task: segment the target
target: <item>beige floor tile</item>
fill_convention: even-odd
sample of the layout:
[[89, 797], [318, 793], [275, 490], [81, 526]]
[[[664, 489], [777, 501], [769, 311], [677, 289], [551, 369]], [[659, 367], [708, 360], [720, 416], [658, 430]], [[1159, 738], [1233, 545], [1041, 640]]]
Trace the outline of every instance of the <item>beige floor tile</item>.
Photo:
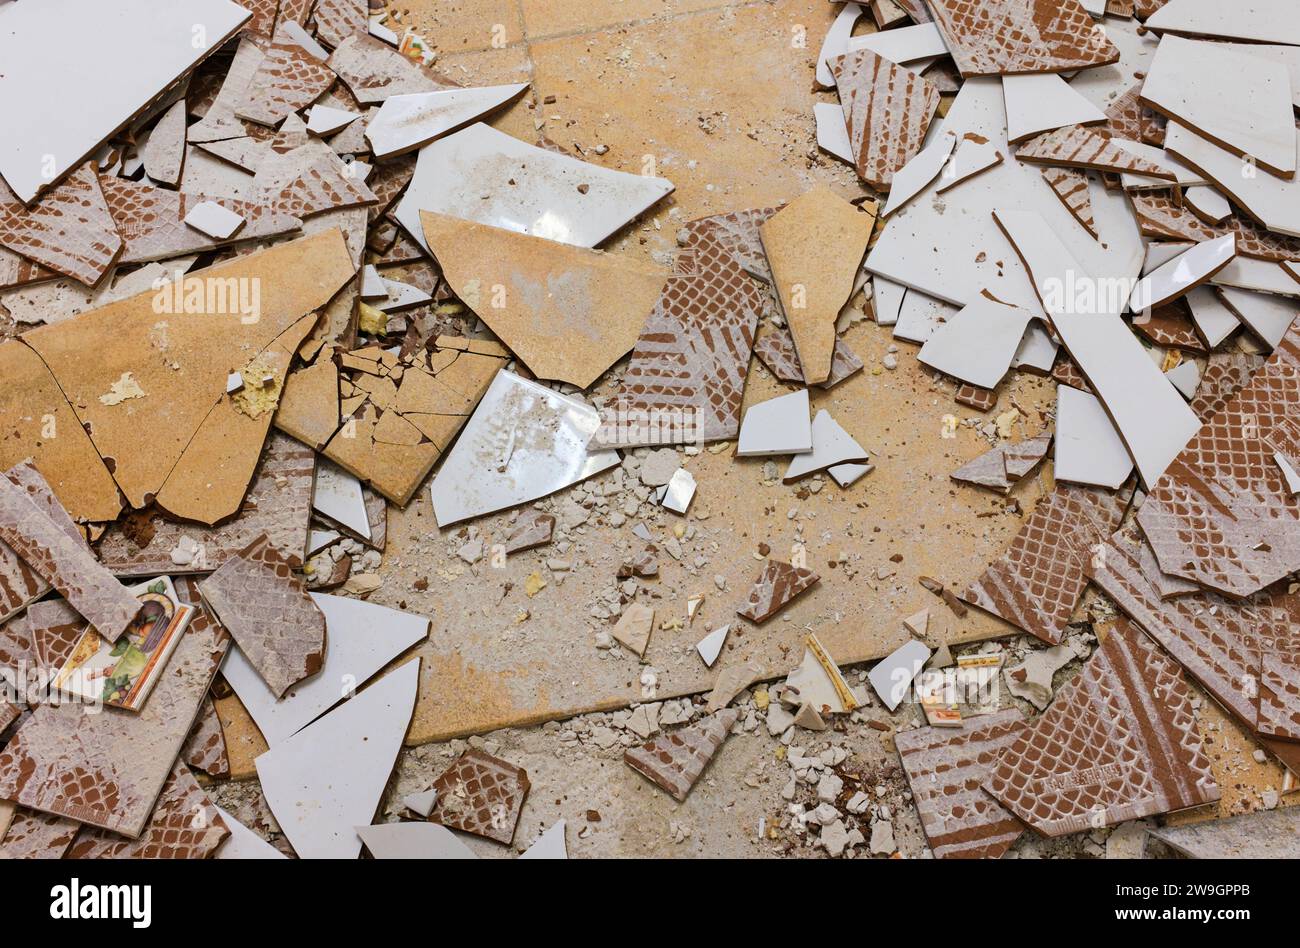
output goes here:
[[404, 25], [418, 32], [435, 45], [439, 58], [460, 52], [503, 48], [523, 41], [523, 29], [517, 0], [406, 0], [390, 5]]

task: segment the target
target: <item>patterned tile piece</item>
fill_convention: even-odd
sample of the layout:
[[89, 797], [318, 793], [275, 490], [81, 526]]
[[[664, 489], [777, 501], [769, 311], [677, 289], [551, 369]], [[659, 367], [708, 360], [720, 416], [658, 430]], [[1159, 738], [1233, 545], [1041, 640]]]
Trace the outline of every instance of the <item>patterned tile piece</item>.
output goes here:
[[295, 568], [302, 565], [310, 517], [316, 453], [309, 447], [273, 429], [238, 516], [214, 527], [173, 520], [153, 510], [132, 514], [111, 525], [96, 547], [102, 564], [117, 576], [144, 576], [206, 572], [216, 569], [263, 533]]
[[420, 67], [402, 55], [394, 48], [367, 34], [358, 34], [348, 38], [339, 44], [328, 60], [328, 66], [348, 87], [357, 100], [363, 104], [377, 103], [395, 95], [435, 91], [457, 86]]
[[1203, 424], [1207, 422], [1225, 406], [1250, 380], [1253, 375], [1267, 360], [1266, 356], [1239, 352], [1210, 353], [1195, 397], [1189, 405]]
[[1154, 112], [1139, 101], [1141, 86], [1140, 82], [1114, 100], [1105, 111], [1108, 121], [1105, 129], [1116, 138], [1162, 146], [1168, 119]]
[[93, 825], [134, 838], [142, 833], [228, 647], [227, 634], [198, 610], [143, 709], [136, 714], [106, 707], [100, 714], [85, 714], [83, 708], [73, 703], [39, 706], [0, 753], [0, 799]]
[[367, 0], [319, 0], [315, 5], [313, 14], [317, 29], [318, 38], [331, 47], [336, 47], [350, 36], [368, 33], [368, 7]]
[[82, 827], [67, 853], [68, 859], [204, 859], [212, 857], [230, 832], [221, 816], [185, 765], [177, 761], [147, 825], [138, 839], [124, 839], [121, 835], [90, 827]]
[[507, 844], [511, 843], [522, 807], [531, 786], [525, 770], [472, 747], [455, 760], [432, 784], [437, 794], [435, 805], [428, 818], [432, 822]]
[[182, 760], [190, 767], [204, 772], [213, 777], [228, 777], [230, 773], [230, 761], [222, 728], [212, 699], [210, 695], [203, 701], [203, 707], [183, 749]]
[[7, 729], [10, 725], [20, 717], [22, 713], [22, 709], [0, 698], [0, 733]]
[[1000, 447], [984, 452], [949, 474], [951, 479], [1004, 491], [1009, 490], [1012, 484], [1007, 472], [1005, 451]]
[[[791, 332], [786, 326], [766, 325], [760, 331], [754, 345], [754, 353], [779, 381], [796, 384], [804, 384], [804, 378]], [[830, 374], [826, 381], [817, 384], [817, 388], [828, 389], [864, 368], [864, 364], [841, 339], [837, 338], [833, 349]]]
[[1137, 518], [1165, 572], [1182, 577], [1229, 596], [1246, 597], [1300, 568], [1300, 499], [1291, 494], [1267, 439], [1283, 420], [1300, 412], [1300, 325], [1293, 325], [1265, 363], [1239, 392], [1195, 434], [1154, 487]]
[[1159, 346], [1176, 348], [1196, 353], [1205, 353], [1205, 347], [1197, 334], [1185, 300], [1178, 299], [1154, 309], [1149, 315], [1134, 317], [1132, 325], [1137, 332]]
[[372, 204], [377, 198], [360, 177], [349, 174], [349, 167], [318, 142], [310, 142], [282, 153], [272, 152], [260, 163], [253, 182], [262, 202], [272, 206], [278, 213], [302, 219], [327, 211]]
[[1300, 741], [1300, 657], [1293, 653], [1266, 651], [1261, 658], [1257, 728], [1259, 733], [1294, 741]]
[[994, 714], [965, 719], [958, 728], [928, 727], [898, 732], [894, 741], [934, 858], [1000, 858], [1023, 832], [1026, 827], [981, 787], [998, 755], [1028, 727], [1019, 710], [1012, 708]]
[[88, 163], [68, 176], [62, 183], [46, 192], [28, 208], [0, 181], [0, 245], [28, 259], [90, 286], [97, 284], [117, 258], [123, 243], [117, 232], [92, 164]]
[[739, 718], [739, 710], [727, 708], [714, 713], [687, 727], [663, 734], [643, 746], [625, 751], [624, 761], [636, 771], [671, 794], [679, 802], [683, 802], [709, 762], [726, 739], [731, 728]]
[[0, 540], [44, 578], [109, 641], [115, 641], [140, 611], [141, 603], [97, 561], [84, 544], [71, 536], [42, 508], [39, 485], [31, 484], [20, 486], [8, 477], [0, 477]]
[[58, 275], [55, 271], [27, 259], [0, 246], [0, 289], [7, 289], [52, 279]]
[[1171, 173], [1114, 145], [1105, 134], [1076, 124], [1051, 131], [1029, 140], [1018, 149], [1015, 157], [1024, 162], [1108, 172], [1128, 172], [1172, 180]]
[[273, 693], [279, 698], [296, 682], [321, 670], [326, 644], [326, 620], [287, 560], [263, 534], [199, 584], [199, 592]]
[[829, 65], [836, 79], [857, 174], [876, 190], [888, 189], [895, 173], [920, 151], [928, 128], [940, 103], [940, 93], [935, 85], [917, 74], [889, 61], [869, 50], [858, 50], [830, 60]]
[[63, 599], [52, 598], [34, 604], [28, 610], [29, 626], [36, 656], [43, 667], [58, 668], [65, 664], [88, 627], [86, 620]]
[[686, 247], [703, 240], [712, 240], [732, 255], [742, 268], [752, 276], [769, 284], [773, 282], [773, 277], [762, 246], [759, 230], [762, 224], [780, 210], [781, 206], [742, 210], [693, 220], [686, 225], [687, 237]]
[[1178, 667], [1131, 624], [1120, 621], [1073, 681], [1062, 687], [1050, 707], [1003, 751], [983, 786], [1018, 817], [1047, 836], [1058, 836], [1214, 802], [1220, 796], [1196, 724], [1191, 694]]
[[[228, 198], [210, 199], [200, 195], [186, 194], [120, 178], [104, 178], [104, 192], [111, 214], [126, 245], [119, 263], [140, 263], [209, 250], [235, 242], [289, 233], [301, 228], [301, 221], [272, 207]], [[185, 217], [197, 206], [210, 200], [243, 217], [245, 222], [231, 237], [224, 240], [215, 239], [185, 223]]]
[[932, 15], [963, 77], [1034, 73], [1056, 73], [1117, 62], [1121, 53], [1077, 0], [928, 0]]
[[784, 607], [795, 598], [818, 582], [820, 577], [809, 569], [796, 567], [780, 561], [768, 559], [762, 572], [756, 580], [744, 605], [737, 609], [737, 614], [761, 624]]
[[526, 510], [521, 513], [505, 543], [505, 553], [510, 554], [550, 543], [557, 519], [552, 515], [533, 510]]
[[1075, 363], [1067, 357], [1061, 359], [1053, 369], [1052, 376], [1057, 382], [1085, 392], [1091, 393], [1092, 389]]
[[1212, 226], [1204, 222], [1183, 205], [1176, 204], [1166, 191], [1129, 191], [1128, 196], [1137, 217], [1143, 236], [1158, 239], [1184, 240], [1198, 242], [1216, 239], [1231, 233], [1235, 236], [1239, 255], [1277, 262], [1300, 259], [1300, 239], [1272, 233], [1239, 216], [1232, 217], [1221, 226]]
[[[0, 540], [0, 623], [12, 616], [28, 604], [44, 595], [53, 587], [1, 540]], [[70, 539], [84, 546], [84, 541], [79, 530], [52, 492], [48, 484], [33, 465], [28, 462], [14, 466], [6, 475], [14, 484], [27, 489], [32, 500]]]
[[1042, 498], [1008, 548], [960, 597], [966, 601], [994, 614], [1053, 645], [1058, 644], [1087, 581], [1082, 570], [1092, 553], [1090, 548], [1115, 532], [1132, 496], [1132, 487], [1114, 493], [1105, 489], [1058, 483], [1052, 493]]
[[1043, 170], [1042, 175], [1056, 196], [1080, 224], [1095, 238], [1098, 234], [1093, 216], [1087, 177], [1083, 172], [1067, 168], [1051, 167]]
[[0, 859], [61, 859], [72, 844], [81, 827], [76, 821], [19, 807], [15, 812], [12, 823], [0, 842]]
[[40, 660], [36, 648], [28, 614], [24, 612], [0, 624], [0, 671], [7, 669], [16, 669], [20, 664], [25, 662], [29, 665], [37, 664]]
[[985, 413], [997, 404], [997, 392], [993, 389], [985, 389], [969, 383], [960, 383], [954, 394], [954, 401]]
[[294, 40], [291, 33], [279, 26], [266, 56], [245, 90], [243, 99], [234, 109], [236, 116], [268, 126], [274, 126], [291, 114], [305, 107], [324, 94], [335, 81], [336, 76], [326, 64]]

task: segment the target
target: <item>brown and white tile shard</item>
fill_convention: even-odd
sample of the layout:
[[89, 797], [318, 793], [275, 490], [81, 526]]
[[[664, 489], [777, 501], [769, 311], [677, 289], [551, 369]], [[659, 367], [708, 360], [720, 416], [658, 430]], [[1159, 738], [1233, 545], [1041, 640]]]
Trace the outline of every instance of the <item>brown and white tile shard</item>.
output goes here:
[[[53, 586], [2, 541], [0, 541], [0, 622], [8, 619], [27, 605], [49, 592]], [[84, 540], [76, 525], [57, 501], [48, 484], [33, 465], [24, 462], [4, 474], [14, 484], [27, 490], [29, 498], [73, 541], [84, 547]]]
[[[783, 382], [798, 384], [806, 384], [793, 336], [787, 327], [765, 324], [760, 329], [754, 345], [754, 353], [777, 379]], [[816, 383], [819, 388], [828, 389], [864, 368], [864, 364], [841, 338], [836, 338], [832, 356], [829, 375], [825, 381]]]
[[1049, 708], [1002, 752], [983, 786], [1019, 818], [1047, 836], [1057, 836], [1211, 803], [1221, 796], [1197, 727], [1191, 693], [1178, 666], [1128, 622], [1118, 622], [1076, 678], [1062, 688]]
[[88, 163], [70, 175], [60, 184], [44, 194], [30, 207], [26, 206], [0, 182], [0, 245], [34, 262], [90, 286], [96, 285], [117, 259], [123, 246], [92, 164]]
[[210, 695], [204, 699], [203, 707], [182, 751], [182, 759], [187, 766], [218, 778], [230, 776], [230, 759], [222, 727], [212, 699]]
[[521, 810], [531, 786], [526, 770], [472, 747], [459, 757], [432, 783], [436, 794], [436, 802], [428, 817], [429, 821], [509, 845], [512, 841]]
[[1189, 405], [1203, 423], [1207, 423], [1216, 414], [1248, 383], [1253, 375], [1268, 360], [1265, 356], [1240, 352], [1215, 352], [1210, 354], [1195, 397]]
[[321, 670], [326, 646], [326, 619], [294, 572], [287, 559], [262, 535], [199, 584], [199, 592], [276, 697], [282, 697], [291, 686]]
[[1290, 417], [1300, 411], [1300, 325], [1293, 325], [1268, 359], [1241, 390], [1195, 434], [1152, 490], [1137, 518], [1164, 571], [1230, 596], [1241, 599], [1300, 569], [1300, 499], [1291, 494], [1268, 439]]
[[0, 859], [61, 859], [72, 844], [82, 826], [73, 820], [20, 807], [16, 811], [7, 832], [0, 834]]
[[888, 189], [896, 172], [921, 150], [927, 130], [940, 102], [940, 93], [935, 85], [914, 72], [890, 62], [869, 50], [857, 50], [830, 60], [829, 65], [835, 77], [848, 130], [854, 166], [859, 176], [876, 190]]
[[525, 510], [520, 515], [505, 542], [505, 552], [509, 554], [522, 551], [546, 544], [551, 542], [556, 522], [555, 516], [534, 510]]
[[665, 790], [680, 802], [684, 801], [710, 761], [724, 742], [739, 717], [740, 711], [728, 708], [716, 712], [687, 727], [663, 734], [643, 746], [625, 751], [624, 761], [640, 774]]
[[1115, 532], [1132, 496], [1132, 487], [1116, 492], [1104, 489], [1061, 483], [1040, 500], [1008, 548], [960, 597], [1053, 645], [1058, 644], [1087, 582], [1082, 570], [1092, 555], [1092, 547]]
[[1057, 73], [1118, 62], [1120, 49], [1109, 41], [1090, 13], [1076, 0], [929, 0], [931, 13], [956, 64], [963, 77], [1036, 73]]
[[310, 104], [326, 92], [336, 79], [334, 72], [310, 51], [302, 46], [285, 27], [279, 26], [267, 54], [245, 89], [243, 99], [233, 110], [237, 117], [274, 127], [286, 117]]
[[1240, 215], [1234, 215], [1222, 225], [1215, 226], [1208, 224], [1192, 213], [1186, 205], [1176, 203], [1166, 190], [1130, 191], [1128, 195], [1143, 236], [1160, 240], [1202, 242], [1234, 234], [1239, 255], [1276, 262], [1300, 260], [1300, 239], [1270, 232]]
[[1048, 132], [1028, 141], [1017, 150], [1016, 158], [1023, 162], [1106, 172], [1126, 172], [1173, 181], [1174, 173], [1141, 158], [1119, 147], [1101, 132], [1077, 124]]
[[1000, 858], [1024, 831], [1024, 825], [981, 787], [1001, 752], [1023, 733], [1027, 724], [1019, 710], [1012, 708], [989, 715], [965, 719], [958, 727], [928, 727], [898, 732], [894, 739], [922, 825], [935, 858]]
[[1050, 167], [1042, 170], [1042, 176], [1057, 197], [1077, 221], [1094, 237], [1099, 236], [1093, 217], [1090, 193], [1086, 173], [1072, 169], [1056, 167]]
[[746, 602], [737, 609], [737, 614], [756, 623], [762, 623], [782, 609], [795, 598], [818, 582], [820, 577], [810, 570], [769, 558], [752, 588]]

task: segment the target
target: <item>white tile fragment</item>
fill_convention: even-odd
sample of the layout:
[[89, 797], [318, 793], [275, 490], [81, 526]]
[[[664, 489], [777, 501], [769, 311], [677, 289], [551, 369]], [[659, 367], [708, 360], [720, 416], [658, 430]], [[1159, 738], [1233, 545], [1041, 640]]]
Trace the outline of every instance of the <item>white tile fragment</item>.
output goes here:
[[1002, 77], [1003, 93], [1007, 116], [1009, 142], [1019, 143], [1041, 133], [1069, 125], [1097, 123], [1107, 121], [1105, 113], [1056, 74], [1040, 73], [1020, 75], [1006, 75]]
[[1293, 0], [1253, 0], [1229, 3], [1222, 0], [1171, 0], [1146, 20], [1146, 25], [1150, 30], [1195, 36], [1216, 37], [1267, 43], [1282, 43], [1300, 46], [1300, 19], [1296, 18]]
[[673, 512], [684, 515], [688, 509], [696, 491], [696, 482], [694, 476], [684, 468], [679, 468], [672, 476], [668, 483], [656, 489], [654, 497], [657, 503]]
[[404, 795], [403, 800], [404, 806], [423, 817], [427, 818], [432, 811], [437, 799], [437, 789], [432, 788], [418, 793]]
[[318, 456], [312, 505], [317, 512], [346, 527], [365, 539], [372, 538], [361, 483], [357, 478], [326, 458]]
[[1288, 297], [1224, 287], [1220, 291], [1223, 302], [1235, 315], [1245, 325], [1271, 348], [1277, 347], [1300, 311], [1300, 302]]
[[1005, 375], [1021, 344], [1034, 314], [1020, 307], [1009, 306], [981, 295], [959, 311], [950, 319], [935, 329], [918, 353], [919, 361], [951, 376], [983, 388], [993, 389]]
[[819, 50], [816, 68], [816, 81], [823, 88], [835, 87], [836, 83], [827, 61], [844, 54], [848, 40], [858, 19], [865, 13], [859, 4], [850, 2], [845, 4], [840, 10], [828, 31]]
[[833, 418], [827, 410], [823, 409], [818, 412], [811, 425], [812, 449], [809, 453], [795, 455], [784, 476], [784, 483], [790, 483], [815, 472], [851, 463], [866, 464], [868, 453]]
[[231, 834], [212, 857], [219, 860], [252, 859], [288, 859], [285, 855], [268, 843], [258, 834], [237, 820], [231, 813], [219, 806], [213, 804], [220, 814]]
[[804, 453], [812, 450], [812, 439], [807, 388], [753, 405], [745, 411], [739, 435], [737, 456], [763, 456]]
[[841, 488], [847, 488], [863, 476], [869, 473], [875, 466], [871, 464], [857, 464], [850, 463], [832, 466], [826, 470]]
[[359, 847], [362, 842], [375, 859], [474, 859], [478, 858], [455, 833], [440, 824], [422, 821], [364, 825], [354, 827]]
[[957, 144], [949, 161], [941, 173], [936, 193], [943, 193], [964, 181], [998, 164], [1003, 160], [1003, 156], [992, 142], [978, 140], [974, 138], [962, 138]]
[[1184, 191], [1184, 202], [1199, 218], [1213, 225], [1221, 225], [1233, 212], [1232, 206], [1217, 190], [1208, 186], [1191, 186]]
[[919, 641], [909, 640], [873, 667], [868, 673], [869, 682], [887, 708], [892, 712], [905, 699], [913, 681], [923, 668], [931, 653], [929, 648]]
[[362, 284], [360, 294], [363, 300], [387, 299], [388, 295], [388, 290], [384, 280], [374, 265], [367, 264], [363, 269], [362, 276]]
[[695, 647], [700, 657], [708, 667], [712, 667], [716, 661], [722, 649], [730, 629], [729, 623], [712, 631], [697, 643]]
[[1135, 313], [1141, 313], [1177, 299], [1203, 283], [1226, 266], [1236, 254], [1235, 234], [1227, 235], [1200, 243], [1147, 275], [1140, 278], [1134, 288], [1129, 300], [1129, 309]]
[[217, 240], [224, 240], [233, 236], [245, 224], [245, 218], [213, 201], [203, 201], [190, 210], [184, 219], [184, 223]]
[[837, 103], [818, 102], [814, 104], [817, 141], [819, 147], [830, 154], [850, 164], [854, 164], [854, 158], [842, 107]]
[[1186, 298], [1193, 320], [1202, 339], [1212, 349], [1217, 347], [1237, 329], [1240, 323], [1235, 313], [1225, 305], [1219, 293], [1207, 286], [1202, 286], [1191, 291]]
[[566, 828], [566, 821], [561, 819], [548, 828], [519, 858], [524, 859], [567, 859]]
[[527, 88], [528, 82], [494, 86], [443, 90], [390, 96], [370, 119], [365, 132], [375, 158], [382, 159], [400, 155], [424, 146], [438, 137], [464, 125], [512, 100]]
[[953, 151], [955, 140], [951, 134], [941, 133], [895, 173], [888, 197], [880, 216], [886, 218], [898, 211], [939, 176]]
[[1171, 369], [1165, 373], [1166, 377], [1183, 396], [1189, 401], [1194, 398], [1201, 379], [1201, 369], [1195, 361], [1188, 360]]
[[1118, 489], [1132, 473], [1133, 461], [1101, 404], [1093, 395], [1061, 384], [1057, 391], [1056, 425], [1054, 441], [1054, 475], [1056, 480]]
[[308, 114], [307, 127], [308, 132], [319, 137], [327, 137], [341, 130], [360, 117], [360, 113], [318, 104], [312, 106]]

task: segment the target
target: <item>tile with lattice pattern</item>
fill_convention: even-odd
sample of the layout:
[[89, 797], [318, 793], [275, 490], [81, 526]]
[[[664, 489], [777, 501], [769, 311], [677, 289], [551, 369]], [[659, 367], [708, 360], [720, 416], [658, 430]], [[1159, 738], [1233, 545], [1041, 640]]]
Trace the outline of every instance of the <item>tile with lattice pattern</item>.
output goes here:
[[1082, 570], [1092, 553], [1092, 547], [1116, 530], [1132, 496], [1131, 486], [1114, 493], [1104, 488], [1058, 483], [1052, 493], [1040, 499], [1026, 522], [1005, 552], [962, 594], [961, 598], [1052, 644], [1058, 644], [1087, 582]]
[[87, 629], [86, 620], [63, 599], [51, 598], [34, 604], [28, 610], [27, 614], [36, 655], [41, 665], [54, 669], [61, 668], [68, 660]]
[[0, 733], [2, 733], [22, 715], [22, 709], [16, 705], [10, 703], [2, 698], [0, 698]]
[[90, 286], [97, 284], [120, 254], [124, 243], [117, 231], [92, 163], [88, 163], [75, 171], [57, 186], [41, 195], [31, 206], [25, 206], [0, 180], [0, 245], [29, 260]]
[[1028, 727], [1020, 711], [1012, 708], [997, 713], [964, 719], [958, 727], [927, 727], [899, 732], [894, 739], [921, 823], [935, 858], [1000, 858], [1024, 831], [1024, 825], [981, 787], [998, 755]]
[[22, 663], [34, 665], [40, 661], [33, 637], [28, 612], [23, 612], [0, 624], [0, 674], [7, 670], [17, 670]]
[[368, 33], [368, 0], [318, 0], [314, 8], [313, 14], [319, 39], [331, 47], [336, 47], [350, 36]]
[[1293, 741], [1300, 741], [1300, 657], [1293, 653], [1266, 651], [1261, 655], [1259, 689], [1259, 706], [1257, 722], [1257, 730], [1262, 734]]
[[724, 742], [739, 717], [739, 711], [732, 707], [714, 713], [689, 726], [660, 735], [648, 743], [625, 752], [624, 761], [636, 771], [671, 794], [679, 802], [684, 801], [710, 761]]
[[200, 583], [198, 588], [204, 602], [222, 623], [272, 692], [279, 698], [296, 682], [321, 671], [326, 644], [326, 619], [287, 560], [263, 534]]
[[[49, 591], [53, 586], [5, 544], [0, 540], [0, 623]], [[16, 484], [29, 489], [29, 496], [50, 519], [57, 526], [74, 541], [84, 545], [84, 541], [79, 530], [52, 492], [48, 484], [32, 464], [24, 463], [11, 468], [5, 475]]]
[[83, 706], [73, 703], [38, 706], [0, 753], [0, 799], [13, 800], [20, 805], [104, 828], [134, 838], [142, 832], [195, 720], [202, 701], [228, 648], [229, 637], [199, 609], [169, 660], [145, 706], [137, 713], [106, 707], [96, 714], [87, 714]]
[[981, 412], [985, 412], [993, 408], [997, 403], [998, 395], [996, 389], [987, 389], [965, 382], [959, 383], [954, 395], [954, 401]]
[[1140, 82], [1112, 101], [1105, 111], [1107, 122], [1105, 129], [1114, 137], [1131, 141], [1163, 146], [1168, 118], [1155, 112], [1138, 100], [1141, 89]]
[[1085, 392], [1092, 393], [1091, 388], [1075, 363], [1068, 356], [1064, 356], [1053, 369], [1052, 376], [1057, 382]]
[[1077, 0], [929, 0], [929, 7], [946, 45], [963, 77], [1035, 73], [1057, 73], [1117, 62], [1121, 53]]
[[252, 184], [261, 203], [272, 206], [278, 213], [304, 219], [328, 211], [376, 203], [376, 196], [361, 178], [320, 142], [309, 142], [284, 152], [271, 152], [259, 165]]
[[1196, 723], [1191, 692], [1177, 664], [1128, 621], [1119, 620], [1076, 678], [1060, 689], [1049, 708], [1005, 748], [982, 786], [1019, 818], [1047, 836], [1059, 836], [1211, 803], [1220, 796]]
[[1197, 334], [1185, 299], [1177, 299], [1155, 308], [1151, 312], [1138, 314], [1134, 318], [1132, 324], [1137, 333], [1159, 346], [1184, 350], [1199, 354], [1205, 353], [1205, 346]]
[[1207, 422], [1231, 400], [1250, 380], [1253, 375], [1266, 362], [1266, 356], [1239, 352], [1210, 353], [1195, 396], [1189, 406], [1203, 423]]
[[1292, 495], [1268, 439], [1282, 420], [1300, 413], [1300, 322], [1292, 326], [1261, 368], [1241, 390], [1194, 435], [1152, 490], [1137, 518], [1164, 571], [1230, 596], [1244, 598], [1300, 568], [1300, 497]]
[[1098, 235], [1093, 216], [1090, 193], [1086, 173], [1071, 168], [1049, 167], [1042, 170], [1042, 176], [1057, 197], [1071, 214], [1094, 238]]
[[34, 811], [19, 807], [16, 811], [8, 830], [0, 838], [0, 859], [61, 859], [72, 844], [81, 826], [74, 820]]
[[809, 570], [769, 558], [762, 572], [755, 581], [745, 603], [737, 609], [737, 614], [756, 623], [762, 623], [786, 606], [790, 602], [818, 582], [821, 577]]
[[508, 844], [512, 841], [522, 807], [531, 786], [526, 770], [472, 747], [459, 757], [432, 783], [437, 795], [435, 805], [428, 818], [432, 822]]
[[72, 536], [48, 512], [48, 500], [42, 500], [41, 485], [33, 481], [20, 485], [6, 475], [0, 478], [0, 540], [52, 586], [109, 641], [115, 641], [140, 611], [141, 602], [103, 567], [84, 544]]
[[293, 35], [282, 26], [278, 26], [265, 58], [247, 86], [242, 101], [233, 109], [237, 117], [268, 126], [274, 126], [291, 114], [307, 106], [326, 92], [337, 77], [325, 62], [296, 41]]
[[1251, 221], [1235, 215], [1219, 226], [1211, 226], [1196, 216], [1186, 205], [1175, 203], [1169, 192], [1157, 190], [1127, 192], [1143, 236], [1157, 239], [1199, 242], [1211, 240], [1231, 234], [1235, 235], [1238, 255], [1276, 262], [1300, 259], [1300, 239], [1269, 232]]
[[[779, 381], [804, 385], [804, 377], [792, 335], [787, 326], [766, 325], [760, 329], [754, 348], [754, 353]], [[817, 387], [824, 390], [832, 387], [862, 369], [864, 365], [841, 338], [837, 338], [834, 345], [829, 376], [824, 382], [817, 383]]]
[[759, 227], [785, 205], [743, 210], [693, 220], [684, 225], [686, 240], [683, 246], [688, 248], [703, 241], [712, 241], [728, 252], [747, 273], [769, 284], [774, 280], [762, 244], [759, 232]]
[[7, 289], [56, 278], [58, 274], [52, 270], [25, 258], [0, 246], [0, 289]]
[[827, 61], [836, 81], [848, 131], [853, 162], [859, 176], [876, 190], [888, 189], [896, 172], [922, 149], [927, 131], [941, 99], [937, 86], [913, 72], [889, 61], [869, 50], [857, 50]]
[[182, 751], [182, 760], [190, 767], [214, 777], [228, 777], [230, 773], [230, 760], [223, 731], [212, 699], [209, 695], [203, 702], [203, 707]]

